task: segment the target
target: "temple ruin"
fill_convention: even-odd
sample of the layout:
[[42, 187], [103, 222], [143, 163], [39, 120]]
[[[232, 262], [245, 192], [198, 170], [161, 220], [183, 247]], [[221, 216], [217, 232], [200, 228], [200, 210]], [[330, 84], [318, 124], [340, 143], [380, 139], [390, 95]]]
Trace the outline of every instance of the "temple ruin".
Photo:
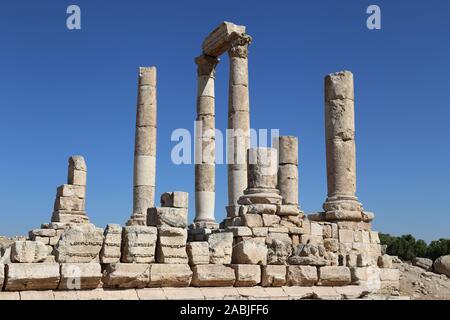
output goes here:
[[[155, 205], [157, 132], [157, 67], [139, 67], [134, 159], [133, 210], [130, 217], [124, 216], [125, 225], [108, 224], [103, 230], [90, 223], [85, 208], [87, 177], [87, 166], [82, 156], [70, 156], [67, 183], [58, 187], [51, 221], [29, 232], [28, 239], [14, 241], [0, 253], [0, 289], [9, 292], [35, 290], [76, 290], [184, 287], [305, 287], [303, 297], [318, 297], [321, 287], [333, 287], [344, 296], [358, 297], [388, 287], [399, 288], [399, 271], [393, 268], [389, 256], [383, 254], [378, 234], [370, 228], [375, 214], [364, 210], [356, 195], [356, 161], [353, 74], [347, 70], [327, 75], [324, 82], [327, 179], [328, 193], [321, 212], [305, 215], [299, 205], [299, 182], [298, 137], [281, 135], [274, 147], [251, 147], [248, 72], [248, 50], [252, 40], [244, 27], [224, 21], [207, 36], [202, 45], [201, 53], [196, 59], [198, 83], [196, 120], [200, 124], [195, 133], [195, 220], [188, 223], [188, 193], [179, 191], [161, 193], [159, 207]], [[226, 208], [215, 208], [215, 100], [214, 85], [219, 57], [227, 52], [230, 60], [229, 76], [228, 127], [233, 133], [232, 139], [227, 139], [228, 169], [228, 204]], [[227, 214], [223, 221], [216, 221], [218, 212]]]

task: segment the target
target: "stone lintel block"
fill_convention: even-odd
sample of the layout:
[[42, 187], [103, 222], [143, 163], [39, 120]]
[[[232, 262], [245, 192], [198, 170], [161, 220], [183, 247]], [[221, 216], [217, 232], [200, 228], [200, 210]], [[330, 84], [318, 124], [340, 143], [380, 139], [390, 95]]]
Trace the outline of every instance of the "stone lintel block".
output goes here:
[[188, 264], [166, 264], [152, 264], [150, 270], [150, 278], [149, 287], [188, 287], [191, 281], [193, 272], [191, 270]]
[[207, 265], [197, 265], [192, 267], [193, 275], [191, 285], [199, 287], [226, 287], [233, 286], [236, 280], [235, 276], [235, 272], [233, 268], [224, 265], [218, 264], [211, 264]]
[[84, 199], [86, 196], [86, 186], [84, 185], [79, 185], [66, 184], [59, 186], [57, 189], [57, 197], [75, 197]]
[[167, 192], [162, 194], [161, 197], [161, 207], [165, 207], [188, 208], [188, 199], [189, 197], [187, 192], [177, 191], [173, 191], [175, 192]]
[[186, 228], [188, 221], [188, 208], [163, 207], [155, 207], [153, 208], [149, 208], [147, 214], [147, 225], [152, 226], [167, 226], [179, 228]]
[[60, 279], [60, 268], [59, 264], [53, 263], [14, 263], [6, 265], [6, 274], [7, 276], [4, 287], [5, 291], [43, 290], [55, 290], [58, 286]]
[[108, 264], [103, 273], [102, 283], [103, 282], [105, 287], [110, 288], [118, 288], [122, 289], [133, 288], [143, 288], [148, 286], [150, 279], [150, 264], [134, 263], [116, 263], [112, 264]]
[[235, 271], [236, 280], [235, 286], [240, 287], [249, 287], [254, 286], [260, 284], [261, 280], [261, 266], [257, 265], [239, 264], [235, 264], [231, 266]]
[[219, 56], [228, 50], [230, 45], [230, 42], [235, 35], [241, 35], [245, 34], [245, 26], [236, 25], [230, 22], [222, 22], [219, 26], [214, 29], [204, 40], [202, 46], [202, 50], [204, 54], [215, 57]]
[[264, 265], [266, 266], [262, 266], [262, 281], [261, 285], [264, 287], [280, 287], [285, 285], [286, 281], [287, 267], [283, 265]]
[[102, 278], [101, 265], [98, 263], [62, 263], [61, 266], [61, 280], [59, 284], [58, 289], [67, 290], [77, 290], [94, 289], [98, 287]]
[[349, 285], [351, 282], [351, 273], [349, 267], [337, 266], [324, 266], [320, 267], [319, 271], [320, 285], [327, 286], [340, 286]]
[[292, 286], [312, 286], [316, 284], [318, 280], [318, 275], [317, 268], [314, 266], [292, 265], [287, 266], [287, 285]]

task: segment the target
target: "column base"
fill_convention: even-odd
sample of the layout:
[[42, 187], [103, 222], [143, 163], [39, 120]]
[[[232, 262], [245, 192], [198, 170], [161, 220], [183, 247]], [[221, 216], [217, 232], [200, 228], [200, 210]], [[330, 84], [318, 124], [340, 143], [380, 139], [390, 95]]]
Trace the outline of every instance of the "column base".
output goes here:
[[146, 215], [139, 213], [133, 213], [130, 218], [126, 223], [126, 226], [136, 226], [134, 225], [146, 226], [147, 224], [147, 219]]
[[282, 201], [282, 197], [278, 189], [266, 188], [252, 188], [244, 190], [244, 195], [239, 198], [238, 203], [240, 205], [263, 204], [270, 204], [281, 205]]
[[334, 196], [332, 197], [328, 197], [323, 206], [324, 211], [311, 216], [311, 219], [318, 219], [321, 221], [357, 221], [370, 222], [375, 218], [373, 213], [364, 211], [362, 204], [359, 202], [357, 197], [349, 196]]

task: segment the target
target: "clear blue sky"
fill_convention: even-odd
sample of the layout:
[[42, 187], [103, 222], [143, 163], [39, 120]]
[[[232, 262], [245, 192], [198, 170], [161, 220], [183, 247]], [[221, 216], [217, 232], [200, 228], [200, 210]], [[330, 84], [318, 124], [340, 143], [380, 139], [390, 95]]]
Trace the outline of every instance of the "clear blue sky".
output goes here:
[[[176, 189], [190, 192], [190, 220], [194, 215], [194, 171], [192, 165], [175, 166], [170, 160], [171, 132], [177, 128], [188, 128], [192, 133], [195, 116], [196, 84], [196, 67], [192, 59], [199, 54], [202, 39], [223, 20], [246, 25], [248, 33], [253, 37], [249, 56], [251, 123], [253, 128], [279, 128], [281, 134], [300, 136], [300, 202], [306, 212], [319, 211], [326, 196], [326, 178], [323, 109], [323, 77], [328, 73], [346, 69], [354, 72], [356, 96], [357, 163], [358, 195], [367, 210], [375, 212], [374, 229], [394, 234], [410, 233], [427, 241], [450, 236], [450, 147], [448, 123], [450, 116], [449, 100], [450, 74], [450, 1], [221, 1], [50, 1], [0, 0], [0, 235], [22, 234], [50, 220], [56, 187], [66, 181], [67, 159], [72, 154], [84, 154], [88, 165], [88, 187], [87, 210], [90, 219], [100, 227], [110, 223], [124, 223], [131, 214], [134, 133], [138, 66], [156, 65], [158, 69], [158, 123], [157, 194]], [[228, 68], [228, 59], [224, 56], [218, 68], [216, 87], [216, 126], [226, 129]], [[226, 166], [217, 166], [217, 185], [216, 215], [219, 221], [224, 217], [227, 189]], [[69, 31], [66, 27], [66, 7], [71, 4], [80, 5], [82, 12], [82, 31]], [[373, 32], [366, 28], [366, 8], [371, 4], [380, 5], [382, 13], [382, 30]]]

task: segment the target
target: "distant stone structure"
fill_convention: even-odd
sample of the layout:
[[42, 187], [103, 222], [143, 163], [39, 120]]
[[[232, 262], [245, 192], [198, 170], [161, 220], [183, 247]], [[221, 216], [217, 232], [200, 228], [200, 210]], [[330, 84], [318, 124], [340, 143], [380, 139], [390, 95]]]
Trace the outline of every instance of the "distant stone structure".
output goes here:
[[[110, 224], [104, 230], [90, 224], [85, 211], [87, 165], [82, 156], [69, 157], [68, 183], [58, 187], [52, 220], [31, 231], [27, 239], [16, 239], [0, 251], [0, 287], [5, 291], [54, 290], [92, 290], [100, 286], [110, 289], [122, 289], [154, 287], [250, 287], [255, 286], [288, 288], [292, 286], [309, 287], [307, 297], [321, 297], [328, 287], [345, 297], [358, 297], [383, 288], [399, 288], [399, 270], [392, 268], [392, 258], [382, 253], [378, 233], [371, 229], [372, 213], [364, 211], [356, 195], [356, 152], [355, 148], [353, 75], [347, 71], [330, 74], [325, 79], [325, 115], [328, 194], [322, 212], [306, 215], [300, 209], [299, 201], [298, 138], [294, 136], [279, 136], [276, 148], [249, 148], [248, 47], [252, 38], [245, 33], [245, 28], [225, 21], [205, 39], [200, 56], [195, 59], [198, 75], [196, 149], [195, 182], [195, 218], [192, 224], [188, 223], [188, 193], [180, 191], [166, 192], [160, 196], [160, 207], [155, 207], [156, 145], [156, 67], [140, 67], [139, 74], [134, 162], [133, 211], [125, 226]], [[219, 56], [227, 51], [230, 56], [228, 126], [235, 138], [227, 147], [232, 161], [228, 165], [228, 206], [222, 210], [228, 214], [220, 224], [215, 220], [215, 105], [214, 90], [215, 70]]]

